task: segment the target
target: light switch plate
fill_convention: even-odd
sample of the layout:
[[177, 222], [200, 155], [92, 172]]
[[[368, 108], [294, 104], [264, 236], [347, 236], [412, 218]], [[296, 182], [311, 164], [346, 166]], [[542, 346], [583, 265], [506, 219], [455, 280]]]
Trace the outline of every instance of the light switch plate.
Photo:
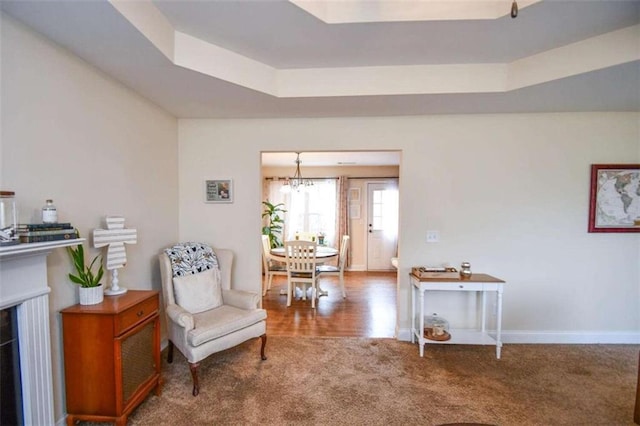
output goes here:
[[435, 230], [429, 230], [431, 231], [427, 231], [427, 243], [432, 243], [439, 242], [439, 231]]

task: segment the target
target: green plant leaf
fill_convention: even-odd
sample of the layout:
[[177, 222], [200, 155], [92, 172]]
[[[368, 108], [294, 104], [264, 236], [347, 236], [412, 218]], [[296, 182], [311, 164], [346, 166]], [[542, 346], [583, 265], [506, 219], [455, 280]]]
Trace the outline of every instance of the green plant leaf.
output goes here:
[[[103, 268], [101, 255], [96, 255], [88, 266], [85, 265], [84, 250], [83, 245], [78, 245], [76, 248], [68, 247], [68, 251], [76, 271], [76, 275], [69, 273], [69, 278], [73, 283], [78, 284], [83, 287], [95, 287], [99, 285], [104, 273]], [[94, 275], [93, 269], [98, 259], [100, 264], [97, 274]]]

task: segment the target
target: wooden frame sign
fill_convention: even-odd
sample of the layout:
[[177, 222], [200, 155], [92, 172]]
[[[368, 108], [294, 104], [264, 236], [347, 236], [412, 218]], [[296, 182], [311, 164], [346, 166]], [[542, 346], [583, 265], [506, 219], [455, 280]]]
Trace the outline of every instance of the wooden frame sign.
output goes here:
[[233, 187], [231, 179], [223, 179], [221, 180], [205, 180], [205, 203], [233, 203]]
[[589, 232], [640, 232], [640, 164], [593, 164], [591, 168], [591, 177], [589, 223]]

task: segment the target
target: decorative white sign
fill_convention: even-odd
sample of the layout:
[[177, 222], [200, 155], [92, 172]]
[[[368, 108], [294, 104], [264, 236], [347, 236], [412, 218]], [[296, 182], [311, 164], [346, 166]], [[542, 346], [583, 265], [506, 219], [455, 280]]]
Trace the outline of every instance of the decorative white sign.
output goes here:
[[125, 244], [136, 244], [137, 240], [137, 229], [124, 229], [125, 218], [118, 216], [106, 216], [107, 229], [94, 229], [93, 238], [94, 247], [98, 248], [108, 246], [106, 260], [106, 269], [112, 271], [111, 287], [109, 290], [105, 290], [104, 295], [114, 295], [126, 293], [127, 289], [118, 286], [118, 273], [117, 269], [125, 266], [127, 261], [126, 255]]

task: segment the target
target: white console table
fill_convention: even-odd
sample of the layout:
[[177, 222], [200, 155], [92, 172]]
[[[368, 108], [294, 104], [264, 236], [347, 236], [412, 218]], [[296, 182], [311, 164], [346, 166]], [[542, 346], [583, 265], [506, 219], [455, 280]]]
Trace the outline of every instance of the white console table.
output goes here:
[[[420, 357], [424, 357], [424, 345], [428, 343], [448, 344], [496, 345], [496, 356], [499, 360], [501, 353], [501, 346], [502, 298], [505, 282], [487, 274], [474, 274], [469, 278], [462, 279], [458, 277], [450, 278], [435, 277], [431, 278], [420, 278], [410, 273], [412, 304], [412, 331], [411, 336], [413, 344], [417, 340], [419, 345]], [[449, 330], [452, 338], [446, 341], [437, 341], [426, 339], [424, 335], [424, 306], [425, 294], [428, 291], [482, 292], [481, 311], [481, 324], [479, 329], [457, 329]], [[497, 305], [496, 326], [496, 333], [495, 338], [489, 335], [486, 328], [486, 298], [487, 292], [495, 292]]]

